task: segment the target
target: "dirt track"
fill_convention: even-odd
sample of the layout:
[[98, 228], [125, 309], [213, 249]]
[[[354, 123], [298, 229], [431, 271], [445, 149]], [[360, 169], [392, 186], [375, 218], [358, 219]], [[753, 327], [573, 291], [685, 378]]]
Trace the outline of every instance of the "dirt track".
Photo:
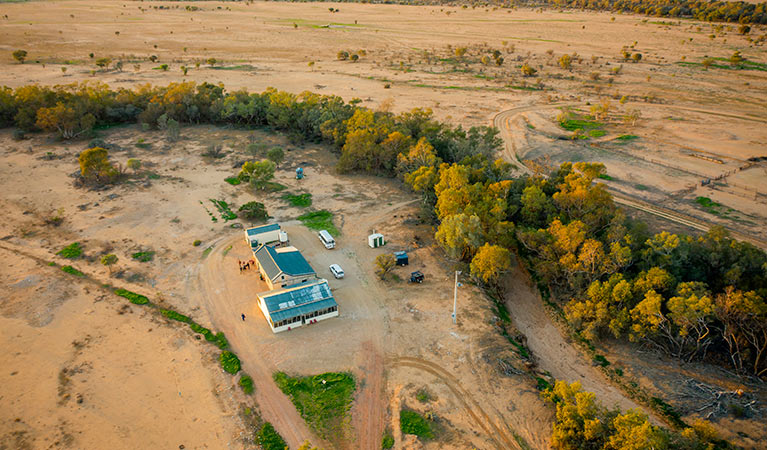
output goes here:
[[[520, 150], [529, 144], [524, 131], [517, 120], [521, 114], [533, 111], [539, 112], [579, 104], [570, 102], [545, 105], [528, 105], [501, 111], [493, 117], [493, 124], [500, 131], [500, 135], [504, 141], [504, 150], [503, 155], [506, 159], [517, 167], [518, 171], [524, 174], [530, 174], [531, 170], [519, 159], [519, 154], [524, 153]], [[636, 209], [675, 223], [683, 225], [695, 230], [707, 232], [714, 224], [707, 221], [644, 201], [615, 190], [608, 186], [615, 202], [625, 207]], [[670, 112], [677, 111], [686, 111], [747, 121], [765, 123], [763, 119], [755, 118], [745, 115], [729, 114], [710, 110], [671, 105], [653, 105], [654, 108], [661, 108]], [[767, 241], [732, 228], [726, 227], [732, 236], [738, 239], [747, 241], [763, 249], [767, 249]]]

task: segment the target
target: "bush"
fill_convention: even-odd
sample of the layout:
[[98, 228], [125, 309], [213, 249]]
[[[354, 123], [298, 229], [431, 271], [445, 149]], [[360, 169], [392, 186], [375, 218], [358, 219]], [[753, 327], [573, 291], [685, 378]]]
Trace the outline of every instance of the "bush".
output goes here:
[[400, 413], [400, 424], [402, 432], [406, 434], [412, 434], [417, 436], [422, 439], [430, 439], [434, 437], [430, 424], [425, 418], [415, 411], [407, 410], [402, 410]]
[[283, 450], [287, 448], [287, 444], [282, 437], [278, 434], [274, 428], [269, 422], [265, 422], [255, 435], [255, 442], [265, 450]]
[[238, 384], [242, 389], [244, 393], [249, 395], [254, 392], [254, 385], [252, 377], [244, 373], [240, 378]]
[[154, 251], [147, 251], [145, 252], [139, 252], [132, 254], [132, 258], [140, 262], [147, 262], [152, 261], [155, 253]]
[[223, 351], [219, 358], [220, 363], [223, 369], [227, 372], [231, 374], [235, 374], [240, 371], [241, 366], [239, 358], [233, 353], [229, 351]]
[[56, 254], [64, 258], [71, 259], [76, 259], [82, 255], [82, 248], [78, 242], [76, 242], [67, 246], [60, 250], [60, 251]]
[[85, 274], [71, 266], [67, 265], [61, 268], [61, 270], [72, 275], [83, 277], [85, 276]]
[[228, 341], [225, 336], [223, 332], [219, 332], [217, 333], [216, 333], [213, 340], [219, 348], [223, 350], [229, 347]]
[[190, 317], [184, 315], [172, 310], [163, 309], [159, 312], [165, 317], [169, 319], [181, 322], [187, 323], [191, 323], [192, 321]]
[[254, 221], [258, 220], [263, 221], [269, 218], [266, 208], [263, 203], [252, 201], [241, 206], [238, 211], [241, 218], [249, 220]]
[[201, 240], [198, 239], [193, 242], [193, 246], [197, 247], [201, 245]]
[[393, 436], [390, 433], [386, 432], [383, 436], [381, 446], [382, 450], [387, 450], [393, 448], [395, 443]]
[[119, 296], [123, 297], [129, 300], [131, 303], [139, 305], [145, 305], [149, 303], [149, 299], [145, 296], [132, 292], [122, 288], [117, 289], [113, 292]]

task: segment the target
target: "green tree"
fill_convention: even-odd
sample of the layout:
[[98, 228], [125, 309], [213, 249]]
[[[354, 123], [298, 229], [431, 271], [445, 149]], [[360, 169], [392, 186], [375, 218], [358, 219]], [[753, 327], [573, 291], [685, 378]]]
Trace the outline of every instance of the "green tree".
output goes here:
[[511, 255], [508, 249], [495, 245], [485, 243], [477, 252], [472, 259], [470, 266], [471, 275], [487, 284], [497, 285], [502, 274], [508, 272], [511, 267]]
[[103, 70], [106, 70], [111, 63], [111, 58], [100, 58], [96, 60], [95, 64]]
[[475, 215], [468, 215], [461, 213], [445, 217], [440, 224], [436, 233], [434, 236], [450, 257], [459, 260], [470, 260], [479, 248], [486, 240], [481, 221], [479, 217]]
[[387, 253], [378, 255], [375, 259], [376, 273], [382, 281], [386, 276], [396, 265], [396, 261], [393, 255]]
[[342, 61], [350, 59], [349, 58], [349, 53], [346, 51], [339, 51], [337, 54], [337, 59]]
[[109, 271], [110, 277], [112, 273], [112, 266], [116, 264], [118, 262], [118, 258], [116, 255], [112, 254], [106, 254], [101, 257], [101, 264], [107, 267]]
[[271, 161], [277, 166], [284, 160], [285, 154], [284, 150], [279, 147], [274, 147], [267, 151], [266, 155], [267, 159]]
[[249, 161], [244, 163], [238, 176], [243, 181], [249, 181], [252, 186], [256, 188], [263, 188], [267, 182], [273, 178], [276, 167], [274, 162], [267, 160], [263, 160], [259, 161]]
[[99, 147], [96, 147], [82, 151], [78, 158], [82, 177], [88, 182], [94, 182], [100, 184], [107, 184], [115, 181], [118, 175], [118, 173], [114, 166], [109, 162], [107, 149]]
[[21, 64], [24, 64], [24, 62], [28, 54], [27, 50], [23, 50], [19, 49], [12, 52], [12, 54], [13, 58]]
[[524, 188], [521, 198], [521, 214], [526, 223], [532, 226], [538, 226], [545, 217], [541, 217], [543, 216], [551, 202], [541, 188], [538, 185], [534, 184]]

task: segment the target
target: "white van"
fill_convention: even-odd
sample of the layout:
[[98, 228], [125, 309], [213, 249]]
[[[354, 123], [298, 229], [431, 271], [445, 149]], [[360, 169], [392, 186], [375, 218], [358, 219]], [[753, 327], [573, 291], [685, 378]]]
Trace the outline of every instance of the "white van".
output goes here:
[[324, 230], [321, 230], [318, 234], [318, 236], [321, 242], [322, 242], [326, 249], [333, 249], [335, 246], [335, 241], [328, 231]]

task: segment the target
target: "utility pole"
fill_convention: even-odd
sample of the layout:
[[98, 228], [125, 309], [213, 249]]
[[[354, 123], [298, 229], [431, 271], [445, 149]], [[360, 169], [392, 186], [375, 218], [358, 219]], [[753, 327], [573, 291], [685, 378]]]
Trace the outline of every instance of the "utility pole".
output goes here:
[[463, 272], [459, 271], [455, 271], [454, 293], [454, 300], [453, 311], [452, 316], [453, 324], [456, 324], [457, 310], [457, 289], [460, 285], [460, 283], [458, 283], [458, 276]]

